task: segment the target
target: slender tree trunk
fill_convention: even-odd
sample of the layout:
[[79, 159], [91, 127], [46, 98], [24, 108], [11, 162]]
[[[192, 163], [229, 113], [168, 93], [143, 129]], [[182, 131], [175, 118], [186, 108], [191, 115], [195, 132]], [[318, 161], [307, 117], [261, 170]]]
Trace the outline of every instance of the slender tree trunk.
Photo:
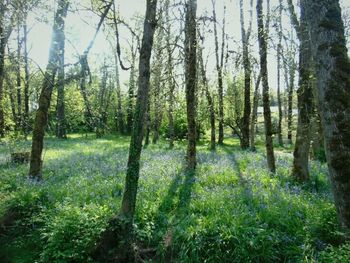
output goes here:
[[145, 123], [146, 128], [145, 143], [146, 148], [149, 144], [150, 139], [151, 125], [150, 107], [150, 99], [148, 102], [146, 117], [146, 125]]
[[278, 29], [278, 36], [277, 57], [277, 89], [278, 109], [278, 125], [277, 130], [278, 134], [278, 142], [280, 146], [283, 146], [282, 129], [282, 124], [283, 116], [282, 109], [281, 88], [281, 71], [282, 41], [282, 11], [283, 7], [282, 4], [282, 0], [280, 0], [279, 3], [279, 13], [278, 24], [279, 22]]
[[167, 61], [167, 84], [169, 88], [168, 103], [168, 119], [169, 123], [168, 126], [169, 148], [172, 149], [174, 145], [174, 138], [175, 134], [174, 129], [174, 111], [175, 93], [174, 95], [176, 85], [173, 74], [173, 50], [171, 47], [171, 42], [170, 44], [171, 38], [171, 22], [169, 18], [169, 0], [166, 0], [165, 5], [165, 16], [167, 28], [166, 33], [166, 39]]
[[252, 151], [256, 151], [255, 142], [255, 134], [257, 122], [257, 114], [259, 101], [260, 95], [259, 88], [261, 80], [261, 73], [259, 73], [255, 86], [253, 103], [253, 107], [251, 120], [250, 137], [251, 135], [250, 142], [250, 148]]
[[215, 0], [212, 0], [213, 9], [214, 31], [215, 44], [216, 66], [218, 78], [218, 95], [219, 109], [218, 111], [219, 125], [218, 144], [223, 144], [224, 136], [224, 107], [223, 102], [224, 104], [223, 95], [223, 58], [224, 48], [225, 30], [224, 28], [225, 24], [225, 17], [223, 23], [222, 42], [222, 46], [221, 53], [220, 53], [218, 41], [217, 22], [215, 7]]
[[67, 0], [60, 0], [58, 3], [58, 8], [55, 17], [48, 63], [45, 73], [39, 100], [39, 107], [36, 113], [36, 118], [35, 118], [33, 134], [32, 145], [29, 174], [30, 178], [37, 180], [42, 180], [42, 155], [44, 135], [48, 119], [48, 112], [50, 104], [51, 96], [54, 85], [55, 76], [58, 69], [59, 59], [60, 42], [64, 40], [63, 35], [66, 15], [69, 4]]
[[290, 74], [289, 72], [290, 78], [289, 82], [288, 95], [288, 117], [287, 124], [288, 134], [287, 136], [289, 144], [292, 144], [292, 133], [293, 115], [293, 98], [294, 88], [295, 70], [295, 66], [294, 59], [291, 63], [293, 64], [291, 65], [290, 66]]
[[206, 71], [203, 59], [203, 49], [204, 48], [200, 47], [198, 56], [199, 60], [199, 64], [201, 71], [200, 70], [201, 75], [202, 83], [204, 87], [209, 109], [210, 115], [211, 136], [210, 145], [210, 149], [215, 152], [216, 146], [216, 140], [215, 119], [215, 111], [213, 97], [210, 93], [209, 88], [208, 81], [206, 75]]
[[5, 129], [4, 108], [3, 102], [4, 98], [4, 86], [3, 88], [4, 81], [4, 77], [5, 71], [4, 73], [5, 61], [5, 53], [6, 41], [5, 37], [6, 33], [4, 21], [4, 17], [5, 13], [3, 6], [3, 0], [1, 4], [0, 15], [0, 138], [3, 138], [5, 135]]
[[306, 181], [309, 179], [309, 161], [310, 139], [310, 120], [312, 113], [312, 106], [313, 94], [311, 76], [311, 62], [312, 56], [309, 35], [307, 28], [305, 17], [305, 13], [303, 1], [302, 0], [300, 7], [300, 24], [298, 34], [300, 42], [299, 59], [299, 88], [297, 92], [298, 94], [298, 122], [295, 146], [294, 151], [293, 169], [292, 174], [297, 180]]
[[186, 8], [185, 40], [185, 69], [186, 95], [187, 115], [188, 131], [187, 162], [187, 166], [188, 170], [193, 171], [196, 167], [196, 101], [195, 95], [196, 91], [196, 74], [197, 70], [196, 51], [197, 46], [196, 35], [196, 20], [197, 0], [188, 0]]
[[29, 86], [30, 74], [29, 70], [28, 53], [28, 49], [27, 38], [28, 34], [27, 23], [27, 13], [25, 16], [23, 28], [23, 35], [24, 55], [24, 75], [25, 73], [24, 80], [24, 112], [23, 125], [23, 129], [25, 137], [26, 138], [29, 133], [30, 128], [29, 117]]
[[21, 130], [23, 116], [22, 115], [22, 94], [21, 75], [21, 48], [20, 29], [20, 25], [17, 25], [17, 60], [16, 79], [17, 101], [17, 107], [16, 130], [19, 131]]
[[56, 137], [62, 139], [66, 139], [67, 137], [66, 125], [65, 108], [65, 75], [64, 64], [65, 58], [64, 60], [65, 52], [65, 34], [63, 30], [62, 32], [62, 39], [59, 44], [59, 52], [58, 65], [57, 84], [57, 118]]
[[98, 113], [98, 117], [96, 123], [97, 123], [96, 132], [96, 136], [97, 138], [101, 138], [105, 133], [105, 126], [106, 124], [104, 120], [106, 117], [105, 105], [108, 103], [107, 92], [107, 82], [108, 76], [107, 67], [105, 63], [103, 64], [101, 71], [101, 75], [102, 75], [100, 87], [99, 96], [98, 109], [99, 107]]
[[266, 43], [267, 36], [266, 32], [264, 28], [263, 13], [263, 9], [262, 4], [263, 0], [257, 0], [257, 13], [258, 35], [260, 59], [261, 74], [263, 90], [263, 103], [264, 113], [265, 135], [265, 140], [267, 160], [269, 170], [273, 173], [275, 173], [275, 162], [273, 142], [273, 131], [272, 127], [270, 106], [269, 89], [268, 77], [267, 64], [267, 41]]
[[115, 55], [115, 67], [116, 73], [115, 71], [116, 82], [116, 86], [117, 104], [117, 113], [116, 120], [117, 132], [121, 133], [122, 135], [124, 132], [124, 119], [122, 107], [121, 88], [120, 84], [119, 71], [118, 57], [116, 53]]
[[135, 67], [136, 53], [135, 55], [133, 50], [132, 59], [132, 65], [130, 70], [129, 83], [128, 97], [127, 116], [127, 133], [130, 135], [133, 129], [133, 117], [134, 111], [135, 83]]
[[133, 240], [132, 227], [134, 218], [140, 166], [140, 158], [142, 147], [142, 143], [144, 131], [145, 121], [149, 96], [150, 68], [150, 61], [152, 49], [154, 33], [156, 25], [157, 0], [147, 0], [146, 15], [145, 15], [143, 35], [142, 43], [140, 52], [139, 69], [138, 94], [136, 102], [134, 117], [134, 122], [129, 151], [129, 155], [127, 169], [124, 192], [122, 200], [121, 210], [120, 212], [126, 223], [125, 228], [126, 232], [125, 239], [126, 248], [123, 252], [124, 255], [123, 262], [133, 262], [134, 256], [131, 245]]
[[[251, 25], [249, 28], [247, 33], [246, 31], [244, 21], [244, 15], [243, 0], [240, 0], [240, 16], [241, 30], [243, 50], [243, 56], [244, 78], [244, 109], [242, 123], [241, 134], [242, 132], [241, 149], [245, 149], [249, 148], [250, 119], [251, 111], [251, 102], [250, 98], [251, 88], [251, 65], [249, 55], [249, 41], [251, 30]], [[252, 6], [252, 0], [251, 3]]]
[[324, 130], [325, 147], [327, 160], [334, 199], [341, 225], [348, 230], [350, 229], [350, 138], [350, 62], [347, 53], [346, 43], [344, 35], [344, 25], [341, 16], [341, 9], [338, 0], [303, 0], [306, 11], [306, 16], [309, 26], [314, 54], [316, 70], [318, 93], [318, 100], [321, 118]]

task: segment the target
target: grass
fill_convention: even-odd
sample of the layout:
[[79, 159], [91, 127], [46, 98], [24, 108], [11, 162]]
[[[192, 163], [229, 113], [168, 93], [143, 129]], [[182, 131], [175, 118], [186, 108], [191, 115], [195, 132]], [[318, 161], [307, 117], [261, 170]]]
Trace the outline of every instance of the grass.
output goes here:
[[[257, 153], [240, 151], [237, 139], [226, 139], [225, 144], [214, 153], [209, 151], [206, 141], [198, 146], [198, 168], [194, 174], [187, 174], [184, 169], [185, 142], [178, 143], [173, 150], [168, 150], [166, 142], [146, 147], [142, 154], [135, 229], [139, 248], [148, 248], [156, 252], [144, 260], [153, 262], [349, 262], [350, 250], [348, 243], [338, 246], [343, 234], [339, 231], [325, 165], [318, 162], [311, 162], [311, 182], [302, 186], [290, 178], [292, 156], [287, 150], [277, 149], [277, 174], [273, 176], [267, 171], [263, 147], [258, 147]], [[26, 179], [28, 169], [27, 165], [12, 165], [4, 161], [0, 164], [0, 217], [3, 225], [5, 219], [12, 220], [11, 227], [0, 231], [0, 262], [93, 262], [91, 255], [108, 221], [119, 210], [123, 189], [129, 142], [128, 137], [110, 136], [96, 140], [92, 136], [70, 135], [68, 140], [47, 139], [45, 143], [44, 164], [44, 182], [35, 185]], [[10, 148], [5, 145], [0, 145], [0, 160], [5, 160]], [[15, 146], [26, 150], [29, 146], [29, 142], [17, 142]]]

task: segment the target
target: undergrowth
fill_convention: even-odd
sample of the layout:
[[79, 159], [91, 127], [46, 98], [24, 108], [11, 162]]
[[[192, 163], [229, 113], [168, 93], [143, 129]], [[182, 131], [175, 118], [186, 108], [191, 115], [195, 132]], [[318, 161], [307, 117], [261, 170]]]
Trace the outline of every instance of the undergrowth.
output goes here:
[[[290, 176], [292, 157], [288, 151], [277, 151], [277, 174], [272, 176], [266, 169], [266, 160], [262, 148], [255, 153], [240, 151], [237, 140], [227, 139], [225, 145], [212, 152], [208, 151], [208, 144], [202, 143], [198, 148], [198, 168], [195, 174], [187, 174], [183, 168], [185, 144], [179, 142], [173, 150], [169, 150], [165, 142], [145, 148], [142, 157], [135, 224], [137, 243], [140, 248], [155, 250], [148, 262], [350, 262], [350, 243], [340, 244], [343, 234], [339, 230], [327, 176], [327, 166], [316, 161], [311, 163], [311, 183], [302, 185], [294, 181]], [[7, 162], [0, 163], [0, 218], [1, 222], [0, 239], [0, 262], [94, 262], [92, 255], [108, 222], [118, 211], [122, 196], [129, 142], [128, 138], [112, 136], [100, 139], [72, 136], [66, 141], [50, 138], [46, 140], [44, 158], [44, 179], [42, 183], [33, 183], [27, 180], [28, 165], [13, 165]], [[8, 153], [6, 146], [2, 145], [0, 149], [1, 161]], [[30, 147], [28, 143], [19, 142], [22, 148]]]

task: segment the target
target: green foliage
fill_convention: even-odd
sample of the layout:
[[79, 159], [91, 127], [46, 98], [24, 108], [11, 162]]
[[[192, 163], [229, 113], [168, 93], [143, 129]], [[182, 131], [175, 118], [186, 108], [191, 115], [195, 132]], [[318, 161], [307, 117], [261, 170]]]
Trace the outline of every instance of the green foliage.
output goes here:
[[90, 255], [106, 225], [107, 225], [107, 219], [110, 212], [108, 206], [100, 206], [93, 204], [89, 204], [82, 207], [64, 203], [55, 208], [55, 215], [48, 219], [45, 214], [42, 219], [44, 221], [49, 220], [41, 231], [41, 234], [44, 241], [43, 251], [40, 256], [40, 262], [92, 262], [92, 259]]

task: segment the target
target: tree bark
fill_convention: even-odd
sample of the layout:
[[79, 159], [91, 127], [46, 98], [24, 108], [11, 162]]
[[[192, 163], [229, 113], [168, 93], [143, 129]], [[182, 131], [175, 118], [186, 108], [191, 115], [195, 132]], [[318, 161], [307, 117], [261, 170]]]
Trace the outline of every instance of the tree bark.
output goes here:
[[300, 11], [300, 19], [298, 33], [300, 43], [299, 52], [299, 88], [297, 92], [298, 98], [298, 122], [295, 146], [293, 155], [294, 155], [292, 175], [299, 181], [307, 181], [309, 178], [309, 161], [310, 139], [310, 118], [312, 114], [312, 106], [313, 94], [311, 78], [311, 62], [312, 56], [309, 35], [307, 28], [305, 17], [304, 2], [301, 0]]
[[197, 46], [196, 31], [196, 20], [197, 0], [188, 0], [186, 7], [185, 39], [185, 71], [186, 93], [187, 117], [188, 130], [187, 163], [187, 169], [192, 172], [196, 167], [196, 101], [195, 95], [196, 91], [196, 75], [197, 71], [196, 50]]
[[58, 69], [59, 59], [60, 42], [64, 40], [63, 35], [66, 15], [69, 3], [67, 0], [60, 0], [58, 3], [58, 8], [55, 16], [49, 58], [44, 77], [41, 93], [39, 99], [39, 107], [36, 113], [33, 132], [32, 145], [29, 175], [31, 179], [38, 180], [42, 180], [42, 155], [44, 135], [48, 119], [48, 112], [56, 73]]
[[140, 166], [140, 158], [142, 147], [142, 142], [144, 133], [145, 119], [147, 110], [149, 95], [150, 69], [150, 61], [153, 43], [154, 32], [156, 25], [156, 14], [157, 0], [147, 0], [146, 15], [145, 15], [143, 35], [142, 43], [140, 52], [139, 69], [138, 92], [134, 115], [134, 123], [131, 138], [124, 191], [120, 214], [125, 219], [126, 236], [126, 250], [123, 252], [124, 256], [123, 262], [132, 262], [134, 254], [131, 250], [132, 236], [132, 226], [134, 218]]
[[271, 172], [275, 174], [275, 162], [273, 140], [273, 131], [272, 127], [270, 106], [269, 89], [268, 77], [267, 64], [267, 36], [266, 32], [264, 28], [263, 13], [263, 9], [262, 4], [263, 0], [257, 0], [257, 17], [258, 35], [259, 47], [260, 61], [261, 75], [263, 90], [263, 103], [264, 113], [265, 135], [265, 141], [267, 160], [268, 167]]
[[316, 70], [318, 93], [318, 100], [321, 118], [324, 131], [324, 137], [327, 161], [334, 199], [339, 219], [342, 226], [348, 230], [350, 229], [350, 151], [350, 62], [347, 53], [346, 43], [344, 33], [344, 25], [341, 16], [341, 9], [338, 0], [303, 0], [305, 5], [307, 19], [311, 36], [314, 58], [316, 66]]

